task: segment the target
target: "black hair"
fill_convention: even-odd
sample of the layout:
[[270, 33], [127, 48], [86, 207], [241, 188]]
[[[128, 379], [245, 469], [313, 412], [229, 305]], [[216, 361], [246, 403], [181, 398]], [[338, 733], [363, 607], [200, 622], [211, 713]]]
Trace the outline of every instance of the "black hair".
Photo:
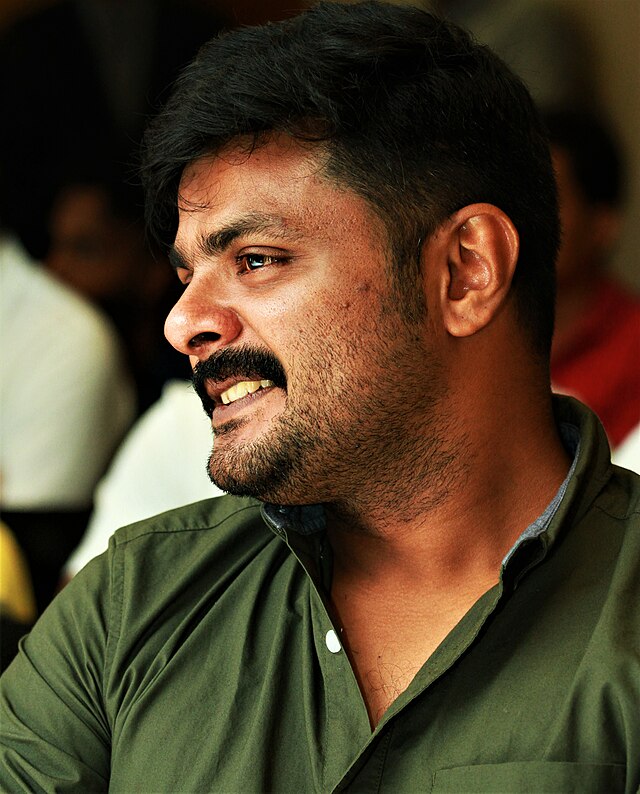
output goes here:
[[544, 113], [544, 120], [547, 126], [550, 143], [563, 151], [568, 156], [572, 173], [586, 200], [593, 205], [599, 204], [615, 208], [619, 207], [624, 199], [624, 189], [622, 169], [622, 157], [620, 147], [611, 130], [602, 118], [587, 110], [562, 109]]
[[287, 21], [231, 31], [206, 44], [180, 77], [165, 108], [151, 124], [145, 136], [142, 173], [146, 191], [147, 221], [151, 234], [167, 245], [173, 242], [177, 227], [178, 186], [184, 166], [204, 155], [213, 154], [237, 136], [250, 136], [256, 146], [270, 132], [285, 132], [298, 139], [320, 142], [327, 155], [326, 174], [364, 197], [384, 221], [397, 267], [416, 266], [418, 246], [450, 215], [469, 203], [488, 202], [497, 205], [511, 218], [520, 236], [520, 255], [514, 283], [520, 322], [529, 332], [537, 352], [548, 354], [553, 327], [554, 299], [554, 264], [559, 236], [555, 185], [544, 128], [526, 87], [497, 56], [458, 27], [417, 8], [374, 2], [344, 4], [324, 2]]

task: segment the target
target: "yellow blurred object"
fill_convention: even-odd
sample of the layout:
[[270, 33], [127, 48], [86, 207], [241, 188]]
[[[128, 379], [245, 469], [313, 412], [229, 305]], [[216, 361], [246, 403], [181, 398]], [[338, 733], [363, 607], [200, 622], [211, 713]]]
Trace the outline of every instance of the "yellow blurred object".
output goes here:
[[33, 623], [37, 616], [36, 605], [30, 577], [27, 566], [22, 553], [13, 535], [7, 526], [0, 521], [0, 609], [3, 613], [17, 621], [24, 623]]

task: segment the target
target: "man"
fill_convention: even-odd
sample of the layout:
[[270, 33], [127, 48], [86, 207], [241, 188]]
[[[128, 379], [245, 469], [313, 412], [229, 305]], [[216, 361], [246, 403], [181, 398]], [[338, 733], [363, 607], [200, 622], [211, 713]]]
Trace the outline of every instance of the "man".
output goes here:
[[218, 487], [232, 493], [118, 531], [108, 550], [75, 578], [32, 632], [4, 679], [4, 786], [10, 790], [215, 791], [635, 790], [640, 780], [638, 565], [637, 479], [611, 466], [604, 432], [591, 412], [569, 399], [552, 404], [548, 368], [553, 309], [553, 262], [558, 237], [553, 175], [541, 123], [523, 86], [499, 60], [456, 28], [414, 9], [368, 3], [361, 5], [322, 4], [285, 24], [242, 30], [209, 45], [187, 71], [147, 137], [145, 166], [150, 228], [168, 244], [185, 292], [167, 320], [167, 337], [192, 360], [195, 384], [216, 434], [208, 471]]

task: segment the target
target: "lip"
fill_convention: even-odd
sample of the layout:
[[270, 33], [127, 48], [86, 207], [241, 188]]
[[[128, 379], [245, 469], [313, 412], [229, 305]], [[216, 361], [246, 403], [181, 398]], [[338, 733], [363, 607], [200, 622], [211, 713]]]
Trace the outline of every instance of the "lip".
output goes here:
[[[230, 378], [219, 382], [210, 380], [206, 381], [205, 386], [207, 394], [216, 407], [229, 407], [228, 405], [224, 405], [221, 398], [222, 394], [236, 384], [249, 381], [260, 381], [266, 379], [258, 375], [242, 375], [244, 376]], [[267, 390], [266, 388], [259, 391]]]
[[254, 380], [264, 380], [258, 375], [244, 375], [241, 377], [233, 377], [219, 382], [208, 380], [205, 385], [206, 393], [214, 404], [214, 408], [212, 414], [212, 419], [228, 420], [234, 414], [239, 413], [245, 408], [260, 400], [279, 387], [273, 386], [262, 388], [235, 401], [226, 405], [222, 402], [221, 395], [237, 383]]

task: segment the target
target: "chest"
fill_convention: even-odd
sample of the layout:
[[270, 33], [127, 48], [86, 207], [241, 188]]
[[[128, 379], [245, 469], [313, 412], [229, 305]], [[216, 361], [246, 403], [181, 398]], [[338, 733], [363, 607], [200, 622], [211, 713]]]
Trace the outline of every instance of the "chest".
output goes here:
[[375, 726], [392, 703], [404, 692], [420, 669], [460, 620], [471, 605], [472, 598], [447, 603], [436, 598], [430, 605], [419, 608], [402, 605], [393, 607], [384, 599], [377, 603], [369, 599], [360, 600], [337, 590], [334, 594], [342, 627], [341, 638], [347, 652], [369, 714], [371, 725]]
[[[430, 613], [420, 613], [421, 629], [409, 625], [387, 604], [384, 622], [373, 617], [383, 613], [383, 604], [375, 602], [375, 612], [344, 610], [343, 644], [349, 654], [331, 651], [326, 642], [332, 621], [307, 581], [292, 575], [283, 580], [271, 566], [268, 584], [255, 595], [243, 580], [219, 596], [211, 608], [191, 615], [150, 654], [148, 637], [144, 645], [128, 632], [118, 644], [112, 671], [108, 709], [112, 729], [111, 784], [112, 791], [236, 791], [373, 791], [388, 792], [429, 790], [437, 770], [469, 766], [471, 778], [455, 779], [449, 789], [473, 788], [478, 764], [497, 775], [492, 760], [519, 761], [542, 758], [549, 747], [554, 759], [588, 758], [619, 765], [613, 771], [624, 775], [624, 743], [614, 724], [629, 726], [635, 742], [636, 696], [619, 685], [611, 660], [602, 651], [613, 643], [593, 643], [594, 626], [601, 623], [598, 608], [589, 622], [584, 615], [585, 603], [571, 588], [561, 589], [567, 577], [558, 578], [551, 611], [528, 591], [525, 583], [486, 626], [492, 606], [478, 604], [451, 633], [455, 615], [436, 603]], [[406, 689], [429, 656], [415, 683], [425, 683], [421, 693], [373, 737], [361, 704], [365, 697], [371, 722]], [[564, 788], [542, 770], [522, 767], [524, 778], [553, 791]], [[492, 777], [486, 790], [518, 790], [512, 779]], [[626, 700], [630, 706], [627, 718], [613, 724], [610, 718]], [[602, 780], [599, 790], [624, 790]], [[576, 784], [564, 790], [585, 790]], [[351, 670], [359, 677], [359, 692]], [[143, 646], [145, 657], [135, 654]]]

